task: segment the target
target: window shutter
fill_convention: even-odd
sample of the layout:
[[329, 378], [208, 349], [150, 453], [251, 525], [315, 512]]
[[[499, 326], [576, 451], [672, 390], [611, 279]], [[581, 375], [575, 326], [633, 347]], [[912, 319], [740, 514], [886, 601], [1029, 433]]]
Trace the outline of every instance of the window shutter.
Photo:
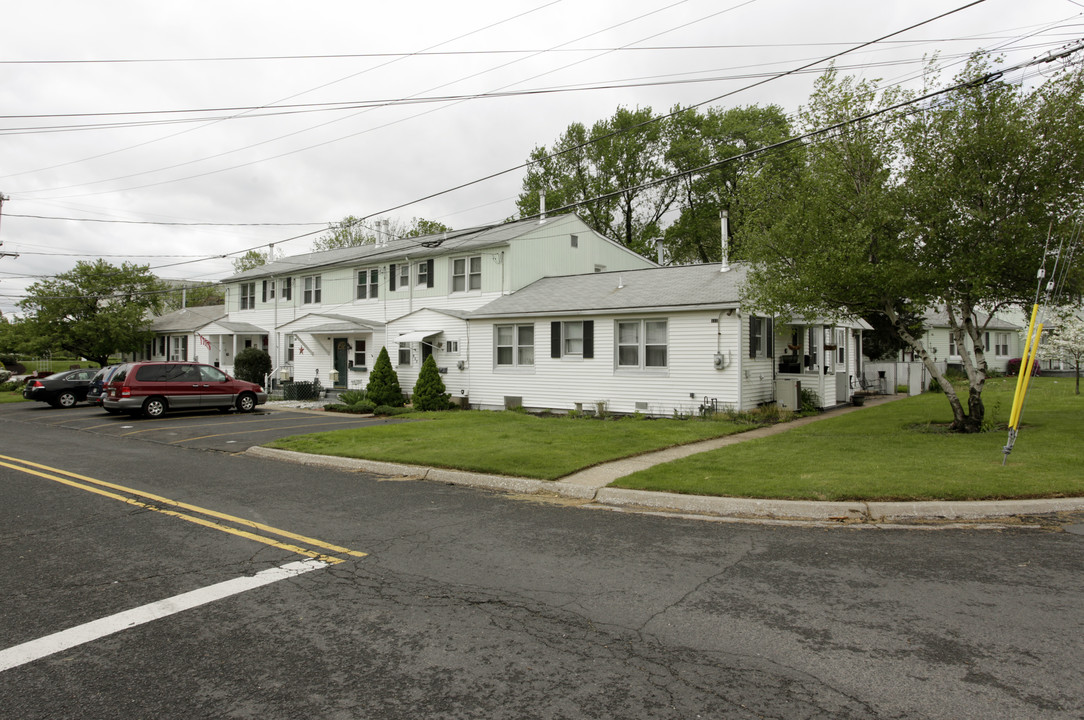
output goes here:
[[766, 335], [765, 340], [766, 352], [766, 356], [770, 359], [774, 357], [774, 318], [768, 318], [765, 323], [766, 327]]
[[430, 259], [426, 261], [427, 271], [427, 279], [426, 288], [434, 288], [434, 259]]
[[262, 284], [262, 301], [266, 303], [267, 301], [268, 281], [263, 279]]
[[754, 315], [750, 315], [749, 320], [748, 352], [748, 357], [755, 360], [756, 354], [755, 341], [756, 327], [759, 319]]
[[583, 323], [583, 357], [586, 359], [593, 358], [593, 330], [594, 320], [585, 320]]
[[389, 264], [389, 290], [393, 292], [396, 288], [396, 264]]
[[553, 321], [551, 324], [551, 358], [561, 358], [561, 322], [557, 321]]

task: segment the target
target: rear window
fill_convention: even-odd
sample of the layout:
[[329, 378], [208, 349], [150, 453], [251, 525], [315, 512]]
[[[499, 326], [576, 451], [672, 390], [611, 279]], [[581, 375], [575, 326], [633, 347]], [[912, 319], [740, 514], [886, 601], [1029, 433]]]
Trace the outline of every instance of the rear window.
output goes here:
[[123, 381], [127, 376], [130, 365], [121, 365], [117, 370], [113, 376], [110, 379], [111, 382], [118, 382]]

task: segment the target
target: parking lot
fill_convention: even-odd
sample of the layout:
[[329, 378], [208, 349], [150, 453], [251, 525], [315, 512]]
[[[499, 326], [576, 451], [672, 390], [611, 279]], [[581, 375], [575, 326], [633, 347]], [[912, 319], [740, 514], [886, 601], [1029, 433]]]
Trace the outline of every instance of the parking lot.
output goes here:
[[234, 412], [223, 414], [213, 410], [171, 413], [156, 419], [134, 418], [124, 414], [111, 415], [98, 408], [83, 404], [67, 409], [54, 408], [42, 403], [27, 402], [0, 405], [0, 418], [113, 436], [129, 438], [197, 449], [236, 452], [282, 437], [330, 430], [361, 427], [403, 421], [402, 419], [380, 418], [271, 406], [259, 406], [255, 412], [245, 414]]

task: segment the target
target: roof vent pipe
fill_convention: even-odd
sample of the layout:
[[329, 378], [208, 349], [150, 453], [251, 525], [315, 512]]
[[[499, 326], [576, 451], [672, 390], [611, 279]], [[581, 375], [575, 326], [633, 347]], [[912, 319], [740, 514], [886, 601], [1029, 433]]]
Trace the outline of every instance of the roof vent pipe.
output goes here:
[[384, 244], [386, 245], [390, 243], [391, 237], [390, 224], [390, 220], [384, 219], [382, 222], [383, 230]]
[[539, 191], [540, 209], [540, 214], [539, 225], [546, 223], [546, 202], [545, 193], [544, 189]]
[[726, 272], [730, 269], [728, 261], [728, 211], [722, 208], [720, 211], [721, 235], [721, 263], [720, 272]]

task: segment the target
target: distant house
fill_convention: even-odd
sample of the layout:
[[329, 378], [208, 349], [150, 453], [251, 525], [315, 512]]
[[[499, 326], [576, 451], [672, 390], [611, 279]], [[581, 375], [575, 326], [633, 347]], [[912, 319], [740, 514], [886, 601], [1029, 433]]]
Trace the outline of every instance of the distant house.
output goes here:
[[185, 308], [154, 318], [150, 324], [150, 329], [156, 334], [151, 342], [139, 353], [134, 353], [134, 359], [155, 360], [178, 360], [209, 361], [211, 354], [210, 344], [205, 334], [206, 328], [226, 317], [225, 305]]
[[[1009, 359], [1020, 357], [1022, 350], [1020, 335], [1022, 329], [1020, 325], [997, 316], [976, 312], [975, 321], [981, 332], [985, 357], [990, 370], [1005, 372]], [[959, 347], [951, 333], [947, 312], [937, 307], [924, 313], [923, 326], [925, 330], [923, 345], [936, 362], [943, 362], [950, 366], [963, 367], [962, 351], [971, 352], [972, 341], [965, 337], [963, 348]], [[914, 352], [908, 349], [901, 352], [901, 361], [915, 361]]]

